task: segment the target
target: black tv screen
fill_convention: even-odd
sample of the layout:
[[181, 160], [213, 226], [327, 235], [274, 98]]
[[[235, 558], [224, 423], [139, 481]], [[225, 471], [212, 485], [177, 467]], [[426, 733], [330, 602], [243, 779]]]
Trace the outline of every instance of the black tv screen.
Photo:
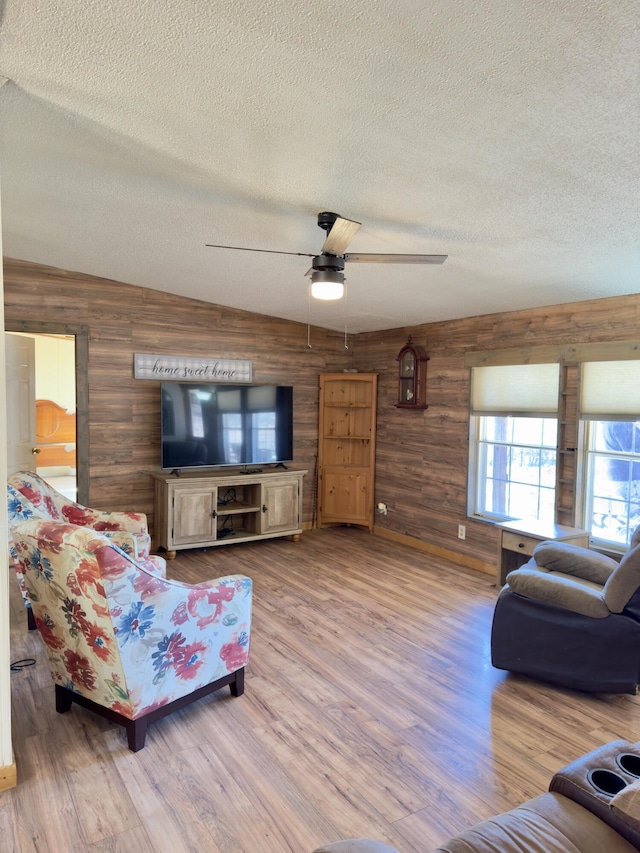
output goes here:
[[203, 384], [168, 382], [161, 384], [161, 422], [162, 469], [174, 469], [229, 465], [259, 465], [291, 461], [293, 457], [293, 390], [291, 386], [260, 385]]

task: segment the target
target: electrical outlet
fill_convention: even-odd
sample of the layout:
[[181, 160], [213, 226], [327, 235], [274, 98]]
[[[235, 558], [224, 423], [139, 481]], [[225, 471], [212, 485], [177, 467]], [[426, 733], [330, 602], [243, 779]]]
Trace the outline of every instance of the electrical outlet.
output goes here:
[[463, 540], [466, 539], [466, 526], [464, 525], [458, 525], [458, 538]]
[[377, 511], [380, 515], [387, 516], [388, 514], [388, 509], [387, 504], [383, 502], [379, 502], [377, 505]]

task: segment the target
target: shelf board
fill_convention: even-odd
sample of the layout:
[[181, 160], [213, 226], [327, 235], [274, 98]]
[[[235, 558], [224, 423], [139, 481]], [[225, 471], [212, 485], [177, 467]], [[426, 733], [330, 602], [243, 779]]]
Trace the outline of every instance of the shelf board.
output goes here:
[[372, 435], [326, 435], [321, 438], [332, 440], [359, 440], [357, 441], [370, 440]]
[[238, 529], [234, 529], [233, 533], [228, 534], [222, 537], [217, 535], [216, 541], [218, 542], [237, 541], [247, 539], [252, 539], [256, 538], [256, 532], [242, 528]]
[[363, 408], [367, 408], [371, 409], [373, 404], [369, 402], [365, 403], [334, 402], [325, 402], [324, 405], [325, 408], [340, 408], [344, 409]]
[[217, 510], [218, 516], [238, 514], [259, 512], [261, 509], [260, 505], [250, 505], [228, 504], [226, 505], [218, 505]]

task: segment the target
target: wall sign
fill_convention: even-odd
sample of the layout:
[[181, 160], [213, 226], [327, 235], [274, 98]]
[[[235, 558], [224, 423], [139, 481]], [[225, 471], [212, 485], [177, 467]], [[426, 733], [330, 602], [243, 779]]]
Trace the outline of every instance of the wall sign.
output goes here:
[[221, 382], [248, 383], [252, 381], [252, 362], [245, 360], [229, 360], [147, 354], [135, 353], [134, 358], [134, 379], [173, 380], [179, 381], [192, 380], [200, 382]]

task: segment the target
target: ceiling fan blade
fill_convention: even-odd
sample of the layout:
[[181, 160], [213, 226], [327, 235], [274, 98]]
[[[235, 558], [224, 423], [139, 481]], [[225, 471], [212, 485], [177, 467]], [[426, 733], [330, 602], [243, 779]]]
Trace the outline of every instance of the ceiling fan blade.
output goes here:
[[206, 247], [229, 249], [247, 251], [278, 254], [310, 257], [314, 257], [315, 253], [308, 253], [290, 252], [275, 250], [258, 249], [254, 248], [230, 246], [213, 244], [205, 244]]
[[443, 264], [449, 255], [402, 254], [350, 253], [344, 255], [344, 259], [349, 262], [364, 263], [401, 264]]
[[321, 250], [321, 254], [328, 254], [338, 256], [343, 255], [347, 247], [360, 227], [361, 223], [342, 218], [343, 217], [337, 217], [326, 238]]

